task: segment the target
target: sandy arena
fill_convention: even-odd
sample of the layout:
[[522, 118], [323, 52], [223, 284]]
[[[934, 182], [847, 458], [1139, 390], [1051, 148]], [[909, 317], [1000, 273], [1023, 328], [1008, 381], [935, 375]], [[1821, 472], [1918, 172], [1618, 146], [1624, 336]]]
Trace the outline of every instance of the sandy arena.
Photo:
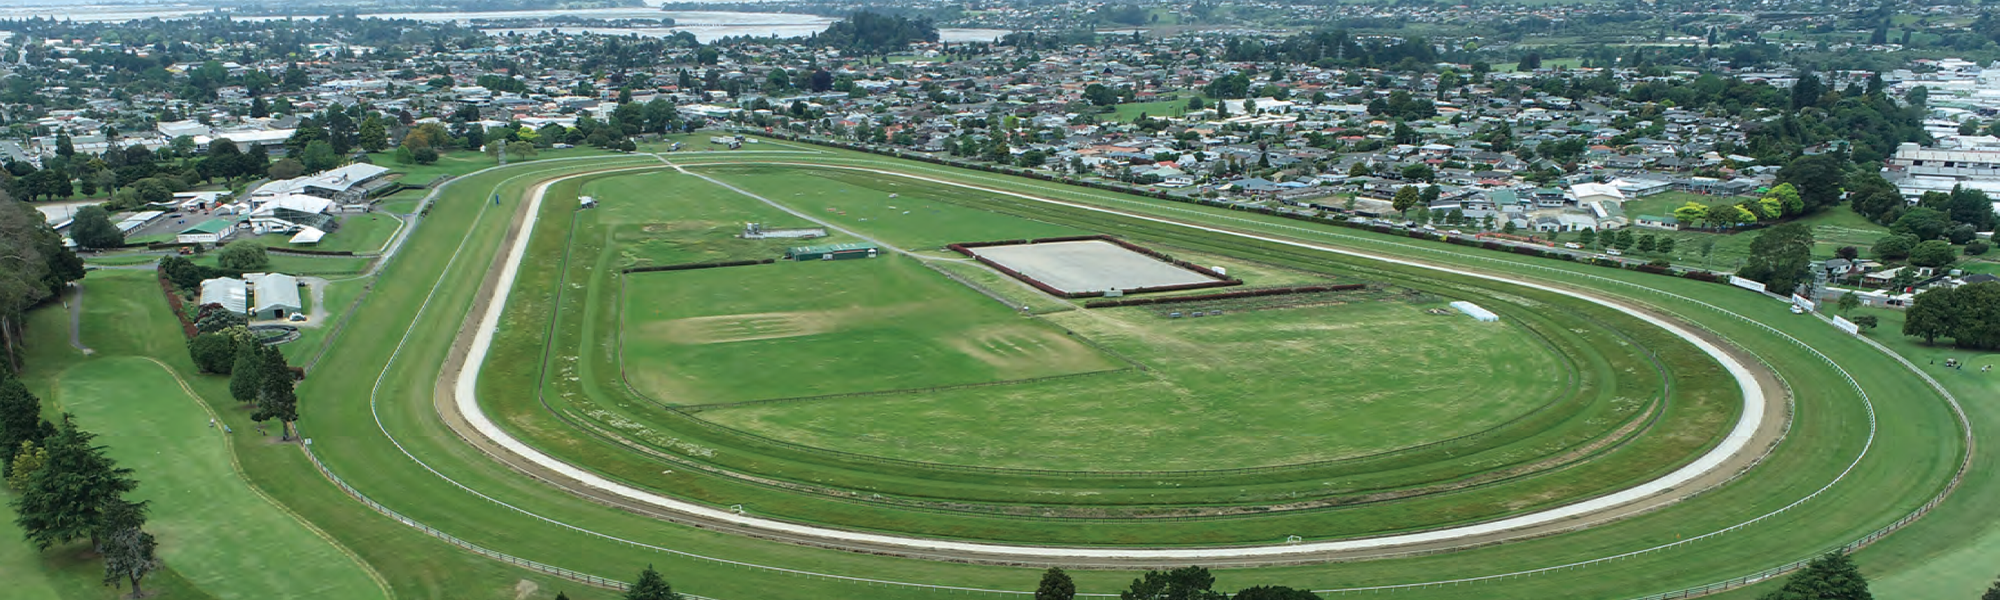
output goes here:
[[973, 249], [978, 255], [1069, 293], [1121, 290], [1213, 282], [1220, 278], [1191, 271], [1126, 249], [1108, 242], [1092, 240], [1003, 246], [980, 247]]

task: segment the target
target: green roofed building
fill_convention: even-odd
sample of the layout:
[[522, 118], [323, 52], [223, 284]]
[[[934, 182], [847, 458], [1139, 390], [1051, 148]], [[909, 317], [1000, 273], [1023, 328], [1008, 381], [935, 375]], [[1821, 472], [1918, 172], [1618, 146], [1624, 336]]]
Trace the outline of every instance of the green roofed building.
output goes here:
[[785, 255], [787, 259], [796, 261], [819, 260], [838, 260], [876, 257], [881, 252], [876, 245], [864, 243], [844, 243], [838, 244], [794, 247], [788, 249]]

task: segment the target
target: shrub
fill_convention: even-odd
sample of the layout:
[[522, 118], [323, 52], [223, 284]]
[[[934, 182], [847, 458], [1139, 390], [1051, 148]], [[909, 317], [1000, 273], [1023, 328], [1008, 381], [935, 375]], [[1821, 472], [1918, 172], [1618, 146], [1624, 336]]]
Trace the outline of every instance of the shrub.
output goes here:
[[1983, 240], [1973, 240], [1965, 245], [1963, 251], [1965, 255], [1970, 256], [1983, 255], [1991, 249], [1991, 244]]
[[217, 253], [218, 265], [224, 269], [236, 271], [251, 271], [264, 268], [269, 265], [269, 258], [264, 246], [250, 240], [240, 240], [230, 243]]

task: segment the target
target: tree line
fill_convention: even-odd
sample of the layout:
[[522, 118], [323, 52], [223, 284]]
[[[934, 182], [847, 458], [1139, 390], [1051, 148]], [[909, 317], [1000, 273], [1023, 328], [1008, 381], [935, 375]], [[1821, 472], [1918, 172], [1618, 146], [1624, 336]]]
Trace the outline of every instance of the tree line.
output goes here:
[[106, 453], [106, 447], [95, 443], [96, 435], [80, 428], [71, 414], [63, 413], [54, 424], [42, 418], [42, 404], [10, 371], [0, 370], [0, 452], [6, 483], [17, 494], [11, 502], [16, 522], [26, 539], [42, 550], [87, 539], [91, 548], [103, 561], [105, 585], [131, 585], [134, 597], [143, 596], [142, 579], [160, 567], [157, 539], [145, 530], [148, 503], [126, 498], [139, 486], [131, 469], [120, 467]]

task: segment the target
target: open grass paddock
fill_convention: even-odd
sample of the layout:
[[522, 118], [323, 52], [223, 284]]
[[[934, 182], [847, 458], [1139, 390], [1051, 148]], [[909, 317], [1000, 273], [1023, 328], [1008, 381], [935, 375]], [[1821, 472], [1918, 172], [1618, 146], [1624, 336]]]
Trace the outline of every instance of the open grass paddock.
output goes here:
[[624, 376], [647, 395], [675, 404], [722, 403], [960, 385], [1115, 370], [1125, 366], [1049, 326], [1020, 318], [1014, 311], [924, 269], [912, 259], [894, 256], [868, 260], [803, 262], [716, 269], [633, 274], [625, 277]]
[[[1096, 487], [1125, 494], [1063, 497], [1065, 504], [1100, 498], [1099, 506], [1251, 506], [1270, 503], [1301, 479], [1209, 476], [1208, 485], [1176, 488], [1118, 476], [1084, 477], [1073, 488], [1022, 486], [1029, 474], [946, 469], [800, 449], [771, 438], [702, 425], [710, 410], [680, 416], [618, 385], [616, 347], [600, 343], [619, 331], [618, 269], [646, 259], [660, 264], [767, 251], [704, 235], [735, 229], [739, 209], [775, 226], [794, 225], [774, 209], [701, 186], [649, 156], [533, 161], [455, 180], [301, 388], [304, 431], [326, 466], [376, 501], [439, 530], [516, 557], [623, 579], [654, 564], [682, 591], [718, 599], [1018, 597], [904, 584], [1030, 591], [1040, 570], [916, 560], [795, 546], [674, 524], [583, 500], [499, 465], [464, 444], [436, 418], [441, 366], [530, 184], [554, 177], [616, 167], [646, 170], [554, 185], [480, 385], [482, 400], [510, 431], [559, 456], [628, 482], [768, 515], [807, 515], [814, 521], [926, 530], [944, 537], [1090, 539], [1102, 544], [1276, 542], [1291, 534], [1334, 537], [1424, 521], [1435, 523], [1522, 510], [1544, 491], [1574, 497], [1596, 484], [1638, 480], [1709, 444], [1713, 432], [1733, 419], [1734, 400], [1709, 363], [1642, 327], [1543, 295], [1407, 267], [1300, 251], [973, 191], [939, 192], [928, 222], [894, 220], [930, 183], [854, 173], [799, 174], [832, 166], [859, 166], [1030, 194], [1086, 205], [1408, 258], [1591, 291], [1699, 325], [1767, 362], [1796, 394], [1790, 432], [1763, 463], [1727, 485], [1653, 512], [1562, 535], [1418, 557], [1283, 567], [1217, 569], [1219, 589], [1271, 583], [1321, 591], [1496, 576], [1654, 548], [1652, 552], [1581, 568], [1382, 593], [1407, 598], [1632, 598], [1726, 579], [1818, 553], [1894, 521], [1936, 495], [1957, 469], [1963, 450], [1954, 415], [1916, 376], [1872, 348], [1762, 297], [1716, 285], [1509, 255], [839, 151], [759, 144], [737, 151], [672, 153], [672, 161], [914, 250], [956, 241], [1103, 231], [1276, 274], [1391, 283], [1448, 297], [1495, 298], [1504, 323], [1540, 330], [1580, 374], [1564, 420], [1535, 424], [1539, 435], [1622, 440], [1616, 448], [1524, 480], [1398, 501], [1379, 511], [1330, 510], [1124, 524], [1132, 514], [1064, 521], [1013, 515], [951, 513], [923, 504], [923, 494], [986, 497], [985, 507], [1042, 506], [1029, 493]], [[463, 551], [377, 514], [344, 495], [313, 469], [296, 446], [236, 444], [231, 451], [249, 482], [353, 552], [400, 597], [608, 599], [614, 595]], [[1857, 555], [1882, 598], [1973, 594], [1988, 582], [1993, 535], [1983, 502], [2000, 477], [1977, 469], [1937, 512]], [[223, 379], [196, 375], [155, 296], [118, 297], [92, 289], [88, 302], [104, 302], [134, 335], [89, 342], [103, 355], [155, 356], [181, 375], [211, 409], [230, 407]], [[605, 190], [659, 172], [645, 187], [705, 198], [716, 225], [628, 255], [648, 224], [674, 221], [607, 208], [579, 213], [558, 200]], [[41, 584], [22, 584], [32, 597], [92, 598], [95, 563], [10, 552], [0, 544], [0, 570], [40, 561]], [[1590, 421], [1663, 379], [1635, 376], [1655, 357], [1675, 390], [1644, 429], [1624, 436]], [[65, 349], [60, 306], [33, 315], [30, 379], [49, 383], [65, 363], [43, 355]], [[1373, 463], [1367, 472], [1407, 483], [1495, 469], [1427, 457], [1402, 464]], [[1082, 592], [1115, 593], [1133, 578], [1131, 570], [1073, 570]], [[1043, 321], [1115, 342], [1068, 319], [1139, 319], [1124, 308], [1104, 318], [1049, 302]], [[1538, 438], [1520, 431], [1467, 442], [1489, 457]], [[1967, 406], [1976, 433], [2000, 428], [2000, 415], [1975, 402]], [[1694, 545], [1661, 546], [1743, 523], [1787, 506], [1792, 508]], [[205, 592], [162, 576], [163, 598], [202, 598]], [[859, 485], [882, 485], [882, 501], [830, 496]], [[853, 189], [852, 199], [810, 198], [796, 188]], [[1964, 398], [1991, 385], [1940, 378]], [[754, 483], [725, 473], [769, 473], [787, 487]], [[240, 432], [250, 426], [242, 413], [216, 411]], [[669, 455], [718, 469], [658, 463]], [[891, 583], [861, 583], [825, 575], [867, 577]], [[779, 177], [739, 177], [730, 171], [760, 171]], [[818, 168], [776, 165], [803, 157]], [[793, 486], [818, 477], [826, 490]]]
[[[1400, 301], [1363, 301], [1342, 305], [1245, 312], [1214, 318], [1170, 320], [1143, 308], [1066, 312], [1049, 320], [1148, 366], [1150, 370], [987, 388], [898, 394], [795, 403], [752, 404], [705, 410], [699, 416], [733, 427], [812, 446], [919, 461], [1042, 469], [1173, 470], [1277, 465], [1363, 456], [1484, 431], [1558, 400], [1570, 381], [1566, 365], [1530, 333], [1506, 324], [1481, 324], [1455, 313], [1441, 317]], [[1057, 357], [1037, 347], [1030, 355]]]

